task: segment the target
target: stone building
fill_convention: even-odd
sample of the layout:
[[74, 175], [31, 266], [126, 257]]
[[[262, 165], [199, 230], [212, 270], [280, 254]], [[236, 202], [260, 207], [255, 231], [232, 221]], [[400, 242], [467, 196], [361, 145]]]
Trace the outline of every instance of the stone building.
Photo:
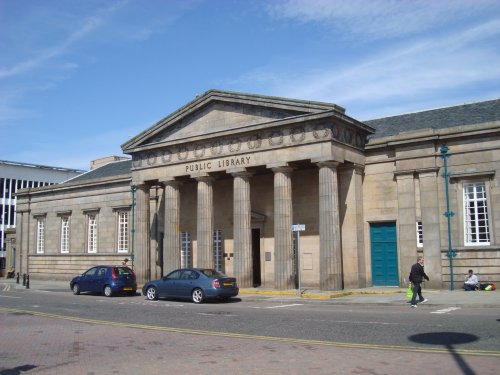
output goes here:
[[[473, 268], [482, 281], [498, 281], [500, 268], [500, 203], [496, 172], [500, 165], [500, 99], [361, 122], [348, 116], [343, 108], [334, 104], [211, 90], [181, 108], [122, 145], [123, 152], [132, 156], [131, 160], [111, 162], [62, 184], [18, 192], [17, 264], [33, 277], [67, 279], [94, 264], [117, 264], [125, 257], [131, 258], [140, 283], [161, 276], [180, 266], [212, 267], [237, 277], [241, 287], [259, 286], [280, 289], [308, 288], [334, 290], [380, 285], [405, 285], [410, 268], [420, 253], [426, 257], [426, 272], [432, 277], [427, 287], [448, 288], [450, 283], [449, 232], [454, 256], [452, 261], [455, 286], [459, 287], [468, 268]], [[445, 180], [441, 148], [447, 146], [448, 188]], [[291, 230], [293, 224], [301, 224], [304, 230], [298, 233]]]

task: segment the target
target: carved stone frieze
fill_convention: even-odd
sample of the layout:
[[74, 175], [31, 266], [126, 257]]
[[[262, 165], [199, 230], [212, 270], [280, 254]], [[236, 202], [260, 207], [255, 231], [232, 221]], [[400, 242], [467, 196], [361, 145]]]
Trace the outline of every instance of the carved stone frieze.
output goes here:
[[269, 136], [268, 137], [268, 141], [270, 146], [278, 146], [283, 144], [283, 131], [279, 130], [274, 130], [276, 131], [271, 132]]
[[[255, 151], [262, 148], [271, 148], [293, 146], [312, 142], [334, 140], [359, 148], [363, 148], [365, 143], [365, 136], [355, 129], [343, 124], [323, 122], [319, 123], [299, 124], [285, 128], [264, 130], [245, 136], [229, 137], [208, 141], [181, 145], [155, 151], [149, 151], [133, 155], [133, 168], [143, 168], [143, 167], [196, 160], [200, 160], [209, 157], [227, 156]], [[262, 140], [266, 141], [265, 147]], [[174, 154], [176, 158], [172, 159]]]

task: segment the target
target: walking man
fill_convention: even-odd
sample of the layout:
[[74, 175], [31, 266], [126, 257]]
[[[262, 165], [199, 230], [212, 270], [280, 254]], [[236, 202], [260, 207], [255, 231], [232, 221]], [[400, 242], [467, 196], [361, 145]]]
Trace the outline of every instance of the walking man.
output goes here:
[[426, 303], [428, 300], [423, 297], [421, 289], [421, 284], [424, 278], [429, 281], [429, 277], [425, 274], [423, 264], [424, 264], [424, 260], [423, 256], [418, 256], [417, 261], [411, 268], [411, 271], [409, 276], [409, 280], [413, 285], [413, 293], [411, 301], [411, 308], [417, 308], [417, 303], [416, 299], [418, 294], [419, 299], [419, 303]]

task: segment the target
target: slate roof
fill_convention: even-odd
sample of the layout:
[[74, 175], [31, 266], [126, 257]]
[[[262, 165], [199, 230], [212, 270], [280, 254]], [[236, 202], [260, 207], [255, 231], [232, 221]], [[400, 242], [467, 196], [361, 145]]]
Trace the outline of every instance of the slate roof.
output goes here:
[[395, 135], [402, 132], [429, 128], [432, 129], [442, 129], [459, 126], [485, 123], [500, 120], [500, 99], [493, 100], [431, 110], [394, 116], [383, 118], [364, 121], [364, 123], [376, 129], [376, 133], [368, 138], [375, 138]]
[[125, 160], [123, 161], [111, 162], [103, 166], [87, 172], [65, 182], [79, 182], [83, 181], [116, 176], [130, 174], [131, 172], [132, 160]]

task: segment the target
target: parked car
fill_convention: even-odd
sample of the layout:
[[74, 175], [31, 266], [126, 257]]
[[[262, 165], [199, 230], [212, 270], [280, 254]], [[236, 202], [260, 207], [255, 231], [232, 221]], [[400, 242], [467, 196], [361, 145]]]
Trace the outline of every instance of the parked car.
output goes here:
[[70, 288], [76, 296], [82, 292], [90, 292], [101, 293], [108, 297], [112, 296], [114, 294], [123, 293], [132, 295], [136, 294], [137, 286], [135, 273], [129, 267], [119, 266], [101, 266], [92, 267], [81, 275], [73, 278], [70, 283]]
[[161, 279], [147, 282], [142, 289], [142, 293], [149, 300], [155, 300], [159, 298], [176, 298], [189, 299], [196, 303], [200, 303], [208, 299], [218, 299], [225, 300], [238, 295], [239, 291], [236, 278], [227, 276], [220, 272], [213, 269], [185, 268], [172, 271]]

